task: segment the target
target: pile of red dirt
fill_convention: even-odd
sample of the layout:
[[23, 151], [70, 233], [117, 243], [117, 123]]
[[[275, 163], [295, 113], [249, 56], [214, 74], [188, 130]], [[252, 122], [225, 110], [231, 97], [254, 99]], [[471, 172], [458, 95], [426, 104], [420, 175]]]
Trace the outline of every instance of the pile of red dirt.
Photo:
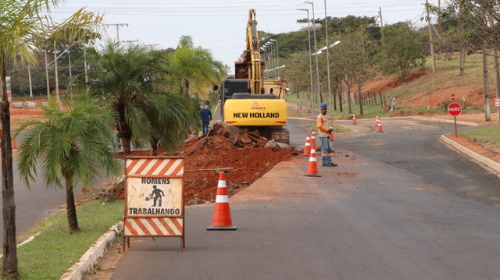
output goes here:
[[[292, 146], [280, 145], [261, 137], [257, 131], [233, 135], [221, 124], [214, 124], [213, 128], [208, 135], [191, 138], [182, 145], [176, 155], [184, 157], [184, 179], [185, 191], [184, 202], [188, 205], [215, 201], [216, 191], [218, 184], [219, 172], [226, 172], [227, 194], [232, 195], [244, 189], [271, 169], [280, 162], [287, 160], [293, 155], [298, 155]], [[150, 156], [150, 151], [133, 151], [132, 156]], [[160, 148], [157, 154], [166, 155], [165, 151]], [[124, 197], [120, 194], [115, 194], [118, 200]]]

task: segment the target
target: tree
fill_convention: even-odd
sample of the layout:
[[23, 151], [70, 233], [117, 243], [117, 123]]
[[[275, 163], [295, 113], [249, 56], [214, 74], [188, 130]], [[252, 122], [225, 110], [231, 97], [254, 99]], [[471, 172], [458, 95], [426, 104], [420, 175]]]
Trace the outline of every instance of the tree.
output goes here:
[[417, 67], [423, 67], [425, 64], [425, 57], [423, 51], [424, 45], [428, 40], [428, 36], [420, 34], [420, 33], [412, 29], [409, 23], [403, 22], [392, 25], [387, 25], [382, 28], [382, 40], [383, 60], [382, 69], [385, 74], [394, 74], [398, 73], [402, 82], [405, 82], [411, 70]]
[[362, 88], [364, 84], [375, 76], [378, 70], [377, 60], [378, 56], [377, 50], [378, 48], [377, 43], [369, 38], [368, 34], [365, 29], [359, 29], [352, 33], [352, 38], [356, 43], [354, 49], [355, 55], [353, 56], [352, 65], [354, 67], [353, 72], [354, 80], [358, 86], [358, 99], [360, 110], [360, 115], [363, 115], [362, 92]]
[[214, 59], [210, 51], [199, 47], [194, 47], [190, 36], [183, 36], [180, 40], [179, 45], [176, 50], [169, 59], [172, 72], [172, 77], [176, 82], [178, 88], [183, 95], [187, 98], [191, 98], [192, 91], [198, 94], [205, 92], [215, 84], [220, 83], [225, 76], [227, 71], [226, 67], [220, 62]]
[[160, 52], [148, 52], [149, 48], [137, 45], [126, 47], [118, 43], [108, 42], [100, 52], [95, 49], [89, 50], [89, 59], [93, 67], [89, 73], [89, 77], [91, 82], [90, 86], [99, 97], [103, 99], [107, 106], [114, 114], [113, 124], [121, 138], [125, 155], [129, 155], [131, 146], [130, 142], [133, 135], [147, 139], [161, 139], [168, 149], [168, 143], [179, 142], [178, 133], [169, 134], [168, 128], [160, 125], [176, 122], [174, 129], [185, 126], [189, 121], [190, 108], [183, 106], [183, 102], [177, 99], [182, 98], [169, 92], [167, 97], [167, 90], [173, 87], [170, 79], [168, 65], [164, 54]]
[[118, 175], [121, 170], [121, 166], [114, 155], [116, 148], [114, 141], [114, 134], [110, 126], [112, 115], [108, 109], [99, 105], [98, 101], [92, 99], [90, 94], [82, 93], [74, 99], [67, 100], [62, 108], [53, 100], [44, 109], [45, 119], [28, 121], [22, 124], [16, 135], [25, 130], [25, 137], [19, 145], [19, 154], [18, 167], [22, 181], [29, 187], [29, 184], [37, 173], [37, 163], [41, 162], [43, 175], [46, 185], [63, 188], [63, 178], [66, 195], [67, 216], [70, 232], [75, 232], [79, 230], [74, 199], [74, 189], [81, 183], [84, 189], [91, 186], [103, 175]]

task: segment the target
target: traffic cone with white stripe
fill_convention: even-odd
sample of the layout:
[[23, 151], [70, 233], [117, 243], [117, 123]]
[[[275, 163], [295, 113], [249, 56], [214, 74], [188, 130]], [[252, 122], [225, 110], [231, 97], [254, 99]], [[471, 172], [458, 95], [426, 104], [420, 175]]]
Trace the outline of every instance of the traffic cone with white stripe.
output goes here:
[[215, 205], [212, 223], [212, 225], [206, 229], [209, 230], [235, 230], [238, 228], [232, 225], [232, 221], [231, 217], [227, 191], [226, 185], [225, 172], [220, 172], [219, 180], [218, 185]]
[[383, 132], [381, 122], [379, 119], [377, 132]]
[[307, 135], [304, 149], [303, 156], [310, 156], [311, 149], [310, 136], [308, 133]]
[[353, 116], [352, 124], [357, 124], [356, 121], [356, 117], [354, 113]]
[[330, 126], [330, 130], [332, 130], [332, 132], [331, 132], [329, 137], [329, 141], [334, 141], [333, 132], [333, 130], [332, 126]]
[[316, 150], [316, 143], [315, 130], [312, 130], [311, 141], [311, 150]]
[[313, 148], [311, 151], [311, 155], [310, 155], [308, 167], [307, 172], [306, 176], [305, 174], [304, 176], [313, 177], [321, 177], [321, 175], [318, 175], [317, 161], [316, 154], [315, 150]]
[[378, 125], [380, 121], [379, 116], [376, 116], [376, 123], [375, 127], [378, 127]]

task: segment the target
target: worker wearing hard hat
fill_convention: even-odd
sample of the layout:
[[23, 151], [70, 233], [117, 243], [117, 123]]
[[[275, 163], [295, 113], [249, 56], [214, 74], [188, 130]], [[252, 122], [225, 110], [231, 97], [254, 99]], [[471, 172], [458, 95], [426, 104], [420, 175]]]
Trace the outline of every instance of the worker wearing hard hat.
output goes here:
[[318, 136], [321, 140], [321, 154], [322, 166], [329, 167], [333, 167], [338, 165], [332, 162], [331, 154], [331, 150], [329, 140], [330, 133], [334, 132], [330, 129], [329, 129], [327, 125], [327, 121], [325, 117], [327, 113], [327, 103], [321, 103], [320, 107], [322, 112], [318, 115], [317, 120]]

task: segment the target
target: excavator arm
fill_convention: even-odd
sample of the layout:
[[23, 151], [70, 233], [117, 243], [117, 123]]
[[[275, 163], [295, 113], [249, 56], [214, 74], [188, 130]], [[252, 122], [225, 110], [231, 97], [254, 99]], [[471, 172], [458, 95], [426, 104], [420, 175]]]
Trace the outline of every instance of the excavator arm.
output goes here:
[[247, 79], [249, 84], [250, 93], [255, 94], [261, 94], [262, 92], [263, 65], [261, 61], [260, 52], [259, 40], [257, 28], [256, 12], [254, 9], [250, 9], [247, 25], [246, 44], [246, 50], [244, 51], [243, 60], [235, 63], [235, 77], [238, 79]]

